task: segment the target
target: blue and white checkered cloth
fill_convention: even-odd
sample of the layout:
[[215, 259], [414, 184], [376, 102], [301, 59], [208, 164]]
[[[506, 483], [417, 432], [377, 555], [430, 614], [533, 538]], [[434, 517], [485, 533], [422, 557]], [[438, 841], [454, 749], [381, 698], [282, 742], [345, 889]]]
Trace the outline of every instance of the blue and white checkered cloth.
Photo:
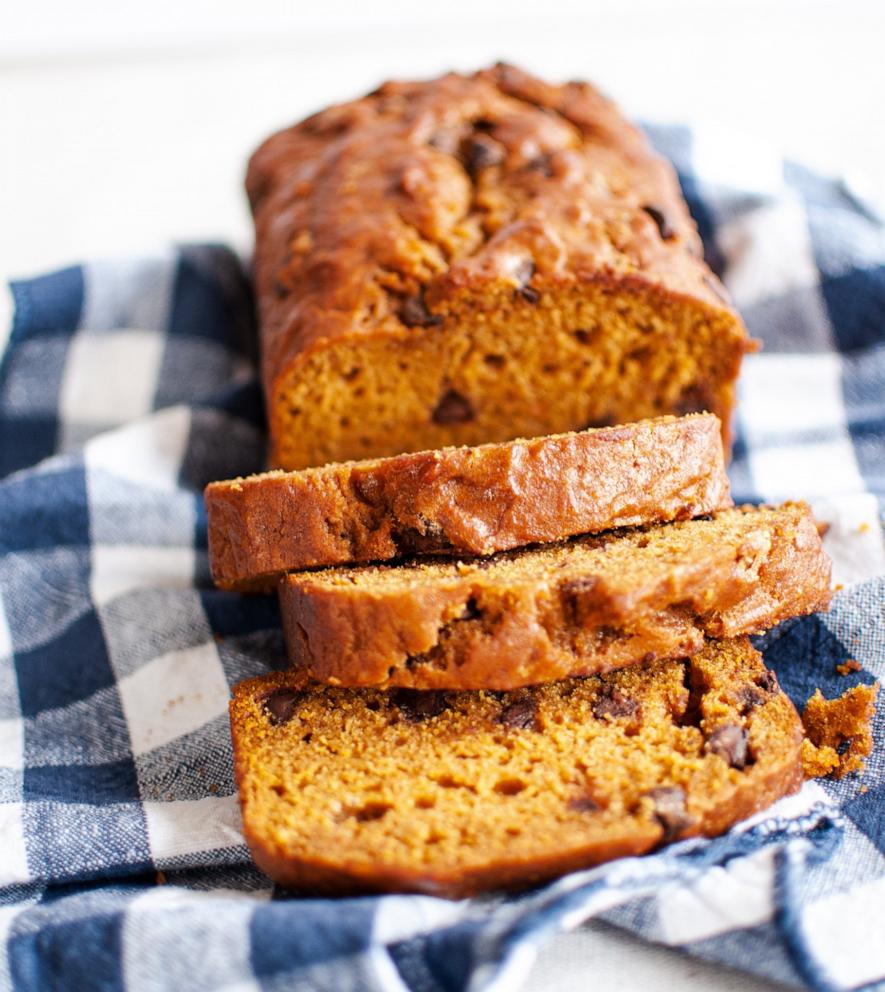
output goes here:
[[[264, 445], [250, 294], [239, 259], [225, 248], [195, 247], [136, 261], [87, 264], [13, 285], [14, 320], [0, 376], [0, 989], [283, 989], [475, 990], [517, 988], [543, 939], [595, 917], [702, 957], [816, 989], [885, 988], [885, 712], [876, 720], [877, 747], [863, 776], [806, 784], [801, 793], [715, 841], [689, 840], [655, 855], [569, 876], [530, 894], [456, 902], [403, 896], [333, 900], [284, 898], [252, 867], [239, 828], [226, 708], [231, 683], [284, 664], [275, 600], [217, 592], [209, 580], [201, 489], [208, 481], [260, 469]], [[829, 614], [785, 624], [764, 639], [766, 659], [799, 706], [820, 685], [828, 697], [885, 675], [885, 560], [880, 515], [885, 492], [885, 222], [846, 187], [712, 135], [658, 127], [652, 138], [676, 163], [709, 255], [766, 350], [746, 361], [732, 479], [737, 499], [805, 497], [831, 526], [826, 541], [843, 587]], [[844, 678], [834, 667], [851, 656], [864, 670]]]

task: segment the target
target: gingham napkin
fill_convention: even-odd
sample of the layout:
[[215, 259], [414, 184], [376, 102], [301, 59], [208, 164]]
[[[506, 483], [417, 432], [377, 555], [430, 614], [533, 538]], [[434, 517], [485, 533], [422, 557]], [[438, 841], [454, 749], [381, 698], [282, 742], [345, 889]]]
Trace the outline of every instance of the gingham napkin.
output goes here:
[[[163, 257], [82, 265], [13, 285], [14, 321], [0, 374], [0, 989], [328, 989], [435, 990], [516, 988], [544, 937], [596, 917], [705, 958], [818, 989], [885, 988], [885, 714], [876, 718], [877, 747], [864, 776], [807, 784], [800, 793], [715, 841], [689, 840], [648, 858], [628, 859], [568, 877], [528, 894], [456, 902], [404, 896], [333, 900], [286, 897], [254, 870], [242, 841], [233, 782], [226, 707], [231, 683], [284, 664], [275, 600], [218, 592], [209, 582], [201, 489], [208, 481], [260, 469], [264, 444], [250, 296], [240, 263], [228, 249], [206, 246], [172, 250]], [[885, 675], [885, 564], [879, 502], [885, 495], [885, 224], [846, 188], [712, 134], [659, 128], [652, 137], [676, 163], [708, 251], [765, 351], [746, 360], [732, 480], [737, 499], [807, 498], [831, 525], [826, 541], [843, 588], [830, 613], [783, 625], [764, 639], [766, 659], [799, 706], [818, 685], [828, 697]], [[834, 667], [851, 656], [864, 670], [845, 678]]]

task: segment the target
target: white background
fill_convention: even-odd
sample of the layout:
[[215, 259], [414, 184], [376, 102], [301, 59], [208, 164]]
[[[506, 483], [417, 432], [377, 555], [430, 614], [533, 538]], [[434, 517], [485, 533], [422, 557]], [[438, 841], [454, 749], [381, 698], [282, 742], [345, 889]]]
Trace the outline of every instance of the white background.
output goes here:
[[[854, 186], [885, 202], [885, 2], [850, 0], [506, 0], [450, 0], [432, 4], [411, 0], [316, 0], [312, 3], [265, 0], [200, 0], [150, 3], [47, 0], [5, 0], [0, 7], [0, 280], [95, 256], [121, 254], [179, 241], [221, 240], [248, 251], [250, 227], [241, 185], [247, 155], [268, 132], [332, 101], [343, 100], [369, 90], [386, 77], [430, 76], [451, 67], [469, 69], [503, 58], [553, 78], [590, 78], [618, 100], [629, 114], [657, 121], [680, 121], [740, 130], [824, 171], [849, 175]], [[531, 989], [753, 989], [755, 982], [594, 927], [579, 937], [561, 938], [547, 949], [532, 976]]]
[[571, 0], [446, 0], [440, 4], [411, 0], [295, 0], [187, 0], [146, 2], [79, 0], [3, 0], [0, 17], [0, 275], [21, 275], [95, 254], [119, 253], [175, 240], [221, 239], [246, 247], [251, 233], [241, 184], [246, 156], [268, 132], [327, 103], [365, 92], [387, 76], [429, 76], [450, 67], [470, 69], [503, 57], [555, 78], [590, 77], [617, 99], [631, 115], [657, 120], [708, 121], [753, 133], [826, 170], [847, 172], [885, 197], [885, 3], [847, 0]]

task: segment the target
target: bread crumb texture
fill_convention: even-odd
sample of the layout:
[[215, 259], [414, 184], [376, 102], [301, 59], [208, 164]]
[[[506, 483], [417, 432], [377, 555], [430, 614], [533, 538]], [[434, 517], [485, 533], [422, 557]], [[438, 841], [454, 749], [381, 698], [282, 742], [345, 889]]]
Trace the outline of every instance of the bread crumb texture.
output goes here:
[[238, 684], [230, 709], [245, 833], [258, 865], [276, 880], [291, 887], [334, 891], [389, 890], [461, 895], [487, 888], [520, 886], [623, 855], [639, 854], [684, 836], [714, 834], [799, 787], [801, 726], [794, 708], [747, 639], [709, 643], [698, 656], [509, 692], [428, 692], [321, 687], [291, 672], [273, 674]]
[[819, 688], [809, 700], [801, 717], [807, 738], [803, 743], [802, 756], [806, 777], [830, 776], [840, 778], [849, 773], [862, 771], [873, 746], [871, 725], [875, 712], [876, 701], [880, 686], [878, 682], [868, 685], [857, 685], [833, 700], [825, 700]]
[[292, 663], [318, 681], [347, 686], [400, 686], [418, 689], [509, 689], [573, 675], [593, 674], [635, 663], [687, 656], [701, 649], [706, 637], [733, 637], [765, 630], [783, 619], [825, 608], [830, 598], [830, 565], [807, 505], [787, 504], [777, 508], [736, 507], [705, 518], [631, 531], [617, 531], [480, 559], [450, 560], [417, 559], [407, 564], [351, 567], [287, 575], [279, 589], [282, 622]]

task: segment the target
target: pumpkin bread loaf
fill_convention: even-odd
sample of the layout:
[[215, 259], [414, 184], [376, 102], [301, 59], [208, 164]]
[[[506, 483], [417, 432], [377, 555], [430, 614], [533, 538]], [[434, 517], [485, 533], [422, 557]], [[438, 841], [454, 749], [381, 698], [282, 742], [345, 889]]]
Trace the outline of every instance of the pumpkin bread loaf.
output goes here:
[[429, 82], [392, 82], [356, 101], [330, 108], [269, 138], [251, 158], [246, 182], [256, 227], [255, 272], [272, 466], [291, 469], [394, 454], [552, 434], [657, 416], [707, 410], [720, 416], [726, 440], [741, 358], [753, 345], [718, 280], [703, 262], [701, 243], [672, 169], [613, 105], [586, 83], [549, 85], [505, 64], [468, 76], [453, 73]]
[[294, 672], [272, 674], [237, 685], [231, 705], [231, 720], [245, 835], [258, 866], [281, 885], [313, 891], [417, 891], [460, 897], [483, 889], [524, 886], [624, 855], [639, 855], [684, 836], [716, 834], [800, 786], [802, 729], [796, 711], [747, 639], [708, 643], [696, 657], [622, 669], [609, 675], [567, 680], [510, 693], [389, 691], [319, 687]]
[[712, 517], [580, 538], [567, 542], [463, 561], [425, 559], [397, 565], [361, 566], [287, 575], [279, 586], [282, 619], [291, 663], [318, 681], [347, 686], [401, 686], [419, 689], [507, 689], [575, 675], [586, 675], [657, 658], [682, 657], [701, 649], [705, 637], [729, 637], [762, 631], [783, 619], [825, 608], [830, 598], [830, 565], [809, 509], [802, 503], [774, 508], [738, 508], [721, 511]]
[[694, 517], [731, 505], [717, 417], [701, 414], [535, 439], [407, 454], [379, 460], [335, 464], [296, 472], [275, 472], [209, 485], [206, 490], [210, 561], [214, 580], [224, 588], [246, 588], [270, 584], [281, 572], [317, 566], [386, 560], [407, 554], [441, 552], [485, 555], [511, 548], [615, 528]]

